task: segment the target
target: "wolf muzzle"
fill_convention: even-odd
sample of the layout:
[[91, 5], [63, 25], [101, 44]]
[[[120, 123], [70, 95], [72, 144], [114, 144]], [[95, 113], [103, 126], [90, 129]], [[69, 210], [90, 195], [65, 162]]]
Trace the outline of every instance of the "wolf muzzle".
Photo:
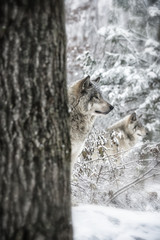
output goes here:
[[109, 107], [110, 111], [114, 109], [114, 108], [111, 104]]

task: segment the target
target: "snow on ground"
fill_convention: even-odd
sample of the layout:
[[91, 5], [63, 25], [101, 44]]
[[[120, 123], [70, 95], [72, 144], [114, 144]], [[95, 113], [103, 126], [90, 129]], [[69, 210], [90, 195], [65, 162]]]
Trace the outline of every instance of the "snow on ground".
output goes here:
[[115, 208], [107, 207], [92, 205], [81, 205], [73, 208], [72, 209], [73, 222], [74, 236], [74, 240], [160, 240], [160, 213], [146, 212], [137, 212], [128, 210], [124, 210]]

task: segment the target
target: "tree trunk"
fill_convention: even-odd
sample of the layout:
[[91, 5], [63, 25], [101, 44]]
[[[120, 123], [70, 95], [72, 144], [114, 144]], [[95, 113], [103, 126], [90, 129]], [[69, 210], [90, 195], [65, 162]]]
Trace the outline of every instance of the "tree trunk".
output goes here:
[[72, 239], [72, 233], [70, 207], [70, 158], [69, 117], [67, 105], [66, 74], [66, 58], [64, 8], [63, 0], [36, 0], [32, 1], [28, 0], [3, 0], [0, 5], [0, 118], [0, 240], [63, 240], [68, 240]]

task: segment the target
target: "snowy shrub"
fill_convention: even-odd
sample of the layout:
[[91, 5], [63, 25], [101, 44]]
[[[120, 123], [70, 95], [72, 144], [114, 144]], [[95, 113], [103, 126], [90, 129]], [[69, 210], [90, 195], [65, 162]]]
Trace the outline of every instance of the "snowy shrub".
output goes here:
[[[118, 163], [117, 158], [113, 155], [108, 155], [104, 148], [106, 140], [103, 136], [104, 133], [100, 134], [93, 132], [88, 139], [85, 147], [79, 160], [76, 164], [72, 183], [73, 201], [74, 204], [81, 203], [90, 203], [127, 208], [142, 210], [151, 210], [153, 211], [160, 210], [159, 180], [160, 172], [159, 174], [160, 166], [160, 144], [138, 144], [129, 151], [120, 152]], [[99, 152], [97, 158], [93, 159], [92, 158], [96, 150]], [[155, 186], [152, 186], [151, 179]]]

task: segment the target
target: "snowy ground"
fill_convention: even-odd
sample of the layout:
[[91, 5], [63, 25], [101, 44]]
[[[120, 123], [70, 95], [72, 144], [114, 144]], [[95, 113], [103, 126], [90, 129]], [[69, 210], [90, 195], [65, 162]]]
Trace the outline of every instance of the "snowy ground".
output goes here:
[[80, 205], [82, 206], [73, 207], [72, 213], [73, 217], [74, 240], [160, 240], [160, 213], [144, 212], [138, 212], [119, 209], [108, 207], [99, 206], [91, 205]]

